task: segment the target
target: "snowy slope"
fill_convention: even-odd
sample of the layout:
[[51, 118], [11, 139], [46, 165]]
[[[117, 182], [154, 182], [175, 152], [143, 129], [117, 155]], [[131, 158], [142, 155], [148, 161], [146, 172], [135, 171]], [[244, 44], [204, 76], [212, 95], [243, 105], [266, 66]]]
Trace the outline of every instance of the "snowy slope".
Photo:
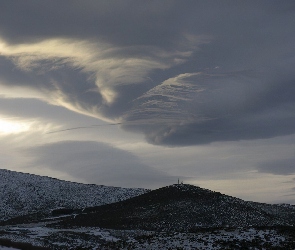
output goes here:
[[1, 246], [0, 245], [0, 250], [20, 250], [18, 249], [9, 247]]
[[[241, 228], [237, 229], [231, 228], [225, 229], [205, 230], [201, 232], [192, 233], [176, 232], [142, 231], [144, 230], [107, 230], [95, 227], [84, 228], [62, 229], [29, 224], [18, 227], [12, 227], [0, 228], [2, 233], [0, 237], [4, 237], [14, 242], [30, 243], [34, 246], [45, 247], [56, 250], [81, 249], [105, 250], [116, 249], [128, 249], [147, 250], [156, 249], [160, 250], [183, 249], [188, 250], [197, 249], [201, 250], [246, 249], [295, 249], [294, 233], [293, 235], [276, 228], [266, 228], [262, 229], [256, 228]], [[25, 248], [33, 250], [35, 248]]]
[[29, 174], [0, 169], [0, 221], [8, 219], [13, 217], [30, 213], [37, 211], [53, 209], [60, 207], [73, 208], [79, 208], [102, 205], [123, 200], [145, 193], [150, 190], [135, 188], [126, 188], [102, 186], [90, 184], [83, 184], [59, 180], [57, 179]]
[[[127, 189], [74, 183], [56, 180], [51, 178], [0, 170], [1, 200], [0, 200], [2, 212], [7, 209], [19, 215], [21, 205], [26, 213], [41, 209], [56, 208], [61, 206], [70, 207], [83, 207], [83, 209], [75, 209], [75, 212], [63, 215], [48, 214], [40, 220], [26, 216], [0, 223], [0, 246], [2, 240], [9, 240], [12, 247], [18, 248], [16, 244], [22, 243], [40, 247], [59, 250], [72, 249], [183, 249], [295, 249], [295, 206], [287, 205], [273, 205], [246, 201], [198, 187], [184, 184], [172, 185], [151, 191], [142, 189]], [[97, 206], [103, 203], [112, 202], [117, 200], [124, 200], [107, 205]], [[14, 198], [6, 197], [9, 192]], [[2, 201], [6, 198], [6, 203]]]

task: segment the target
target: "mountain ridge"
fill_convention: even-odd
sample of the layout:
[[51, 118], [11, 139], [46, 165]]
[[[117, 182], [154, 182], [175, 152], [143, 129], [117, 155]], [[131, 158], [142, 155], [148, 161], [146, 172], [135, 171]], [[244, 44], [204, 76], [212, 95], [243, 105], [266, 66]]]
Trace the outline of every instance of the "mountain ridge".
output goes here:
[[220, 227], [248, 227], [253, 225], [258, 226], [276, 226], [278, 225], [291, 226], [295, 223], [295, 206], [290, 205], [288, 206], [275, 205], [246, 201], [206, 189], [187, 184], [176, 184], [160, 188], [126, 200], [96, 207], [85, 208], [83, 212], [75, 216], [75, 218], [66, 219], [63, 225], [82, 226], [97, 226], [105, 228], [122, 229], [159, 230], [178, 231], [191, 231], [199, 228]]
[[10, 242], [9, 246], [18, 243], [58, 250], [72, 249], [207, 249], [295, 249], [294, 231], [295, 217], [295, 206], [283, 204], [270, 204], [247, 201], [210, 190], [187, 184], [175, 184], [153, 190], [120, 188], [63, 181], [53, 178], [14, 172], [0, 169], [0, 215], [8, 208], [5, 215], [9, 219], [0, 221], [0, 240]]
[[138, 188], [125, 188], [91, 184], [85, 184], [74, 182], [60, 180], [50, 177], [18, 172], [4, 169], [0, 169], [0, 221], [42, 210], [46, 210], [55, 209], [60, 207], [71, 208], [82, 208], [92, 206], [105, 204], [129, 198], [149, 191], [148, 189]]

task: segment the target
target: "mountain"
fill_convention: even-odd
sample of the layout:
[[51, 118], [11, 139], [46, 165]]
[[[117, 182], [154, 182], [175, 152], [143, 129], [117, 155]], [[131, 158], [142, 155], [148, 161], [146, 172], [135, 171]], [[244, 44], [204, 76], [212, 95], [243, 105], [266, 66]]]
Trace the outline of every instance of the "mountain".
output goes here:
[[240, 199], [232, 197], [191, 185], [179, 184], [168, 186], [119, 202], [96, 207], [86, 208], [79, 214], [74, 217], [66, 219], [61, 225], [66, 226], [95, 226], [104, 228], [119, 229], [136, 229], [158, 231], [167, 231], [190, 232], [203, 228], [226, 227], [272, 226], [290, 226], [295, 224], [295, 207], [290, 205], [274, 205], [244, 201]]
[[[192, 185], [177, 184], [150, 191], [143, 189], [127, 189], [83, 184], [61, 181], [51, 178], [0, 170], [1, 186], [1, 212], [10, 209], [11, 213], [7, 213], [11, 219], [0, 222], [0, 245], [14, 247], [18, 249], [53, 249], [57, 250], [74, 249], [208, 249], [295, 249], [295, 207], [287, 204], [277, 205], [266, 204], [246, 201]], [[37, 212], [48, 211], [36, 216]], [[20, 211], [21, 206], [25, 211]], [[19, 216], [13, 218], [13, 214]]]
[[66, 208], [83, 208], [91, 206], [97, 206], [123, 200], [148, 192], [150, 190], [139, 188], [125, 188], [88, 184], [84, 184], [59, 180], [54, 178], [46, 177], [0, 169], [0, 221], [6, 220], [18, 216], [48, 210], [56, 209], [61, 207]]

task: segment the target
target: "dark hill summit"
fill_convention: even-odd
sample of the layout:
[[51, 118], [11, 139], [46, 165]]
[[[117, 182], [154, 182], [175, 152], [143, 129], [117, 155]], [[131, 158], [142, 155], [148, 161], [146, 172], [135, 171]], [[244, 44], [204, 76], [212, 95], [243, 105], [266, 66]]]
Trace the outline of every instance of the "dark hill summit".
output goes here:
[[152, 230], [175, 231], [189, 231], [206, 227], [220, 227], [225, 226], [234, 227], [249, 226], [253, 225], [262, 226], [289, 225], [295, 223], [295, 210], [294, 206], [288, 205], [272, 205], [245, 201], [191, 185], [181, 184], [176, 184], [155, 190], [127, 200], [111, 204], [96, 207], [86, 208], [78, 215], [69, 219], [64, 220], [60, 225], [67, 226], [97, 226], [105, 228], [122, 229], [137, 229]]

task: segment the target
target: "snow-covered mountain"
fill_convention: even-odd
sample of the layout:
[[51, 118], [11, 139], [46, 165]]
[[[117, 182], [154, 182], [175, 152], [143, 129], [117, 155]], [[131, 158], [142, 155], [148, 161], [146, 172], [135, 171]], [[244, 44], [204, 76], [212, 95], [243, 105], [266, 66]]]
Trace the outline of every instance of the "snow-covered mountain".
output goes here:
[[27, 249], [49, 249], [61, 250], [68, 249], [159, 249], [167, 250], [172, 249], [210, 249], [214, 250], [229, 249], [295, 249], [294, 225], [295, 221], [295, 206], [289, 205], [273, 205], [246, 201], [191, 185], [177, 184], [147, 192], [143, 189], [143, 194], [121, 201], [100, 206], [88, 207], [81, 209], [58, 209], [39, 217], [30, 215], [22, 216], [0, 223], [0, 246], [2, 241], [6, 242], [6, 246], [16, 247], [25, 244], [31, 244]]
[[55, 209], [60, 207], [71, 208], [81, 208], [106, 204], [123, 200], [145, 193], [150, 190], [139, 188], [125, 188], [104, 186], [89, 184], [84, 184], [60, 180], [53, 178], [23, 173], [0, 169], [0, 220], [6, 220], [10, 218], [35, 212], [45, 210]]
[[[73, 249], [199, 249], [295, 249], [295, 206], [289, 205], [273, 205], [246, 201], [219, 193], [191, 185], [177, 184], [154, 190], [119, 188], [75, 183], [57, 180], [52, 178], [14, 172], [6, 170], [0, 170], [0, 213], [3, 219], [12, 219], [0, 222], [0, 245], [14, 247], [18, 249], [54, 249], [58, 250]], [[19, 247], [24, 245], [28, 248]]]

